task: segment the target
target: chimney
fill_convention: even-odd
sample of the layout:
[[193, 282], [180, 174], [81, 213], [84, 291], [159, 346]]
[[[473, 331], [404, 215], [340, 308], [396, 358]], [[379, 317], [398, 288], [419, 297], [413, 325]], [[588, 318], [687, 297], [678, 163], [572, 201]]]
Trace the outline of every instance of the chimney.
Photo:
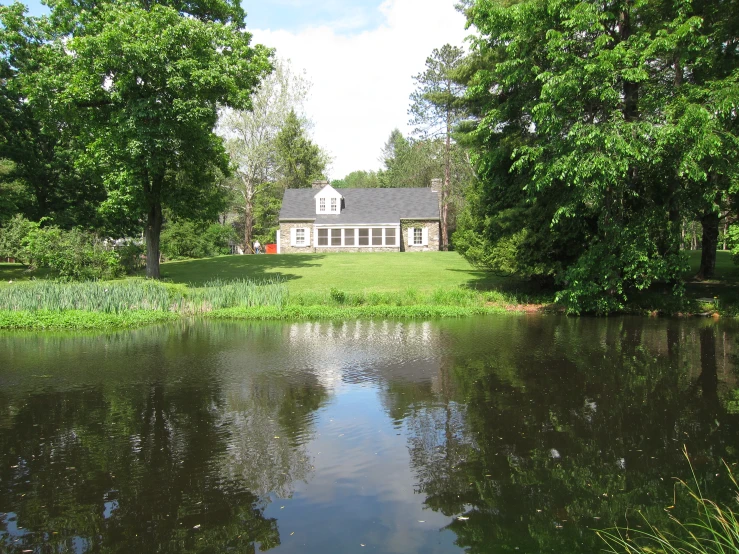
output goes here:
[[442, 199], [441, 195], [442, 183], [443, 182], [441, 178], [435, 178], [431, 180], [430, 187], [431, 191], [436, 193], [438, 198], [439, 209], [441, 215], [441, 207]]
[[312, 186], [313, 189], [318, 189], [318, 190], [322, 189], [326, 186], [329, 185], [329, 182], [324, 180], [315, 180], [317, 181], [313, 181]]

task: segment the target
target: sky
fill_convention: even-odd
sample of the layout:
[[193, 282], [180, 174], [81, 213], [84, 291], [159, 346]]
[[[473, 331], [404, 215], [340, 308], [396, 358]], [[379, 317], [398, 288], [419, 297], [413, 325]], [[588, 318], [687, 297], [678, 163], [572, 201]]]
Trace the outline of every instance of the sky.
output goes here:
[[[398, 127], [406, 136], [413, 130], [408, 125], [409, 96], [414, 90], [413, 76], [423, 71], [426, 59], [434, 49], [448, 43], [462, 47], [467, 34], [464, 17], [454, 9], [456, 0], [247, 0], [242, 4], [247, 13], [247, 28], [253, 35], [253, 42], [275, 48], [278, 57], [290, 60], [295, 69], [304, 71], [312, 85], [304, 114], [313, 121], [312, 139], [333, 157], [328, 176], [332, 179], [342, 178], [352, 170], [379, 170], [381, 149], [393, 129]], [[26, 0], [30, 13], [36, 15], [45, 11], [39, 0]], [[9, 0], [0, 0], [0, 5], [9, 4]]]

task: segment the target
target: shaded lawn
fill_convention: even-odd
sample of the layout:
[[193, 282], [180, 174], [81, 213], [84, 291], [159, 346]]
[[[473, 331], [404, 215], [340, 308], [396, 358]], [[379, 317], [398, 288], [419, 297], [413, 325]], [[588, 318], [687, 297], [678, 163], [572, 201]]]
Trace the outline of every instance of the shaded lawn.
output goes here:
[[15, 281], [28, 280], [31, 276], [25, 269], [25, 267], [19, 264], [0, 263], [0, 287], [4, 284], [8, 284], [9, 281]]
[[247, 278], [260, 280], [278, 277], [286, 282], [291, 292], [327, 292], [333, 288], [347, 292], [381, 292], [404, 291], [410, 288], [423, 292], [440, 288], [464, 286], [481, 290], [499, 289], [510, 284], [511, 278], [498, 277], [489, 272], [476, 269], [457, 253], [451, 252], [401, 253], [338, 253], [228, 256], [207, 259], [162, 263], [162, 277], [175, 283], [191, 284], [197, 286], [214, 279], [229, 280]]
[[717, 251], [716, 274], [714, 279], [702, 281], [698, 281], [692, 278], [697, 274], [700, 264], [701, 251], [694, 251], [689, 253], [691, 270], [686, 277], [686, 291], [689, 296], [696, 298], [710, 298], [717, 297], [735, 302], [739, 301], [739, 265], [734, 263], [730, 251]]

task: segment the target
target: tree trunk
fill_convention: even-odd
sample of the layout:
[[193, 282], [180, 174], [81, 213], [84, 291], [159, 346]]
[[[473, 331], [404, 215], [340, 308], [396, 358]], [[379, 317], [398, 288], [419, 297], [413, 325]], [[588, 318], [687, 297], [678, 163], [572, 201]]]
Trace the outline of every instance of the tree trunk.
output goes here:
[[446, 132], [445, 143], [444, 170], [444, 179], [441, 190], [441, 230], [442, 234], [441, 241], [442, 251], [448, 251], [448, 202], [451, 174], [451, 114], [447, 112]]
[[147, 278], [160, 279], [160, 237], [163, 220], [161, 202], [155, 200], [149, 207], [145, 232], [146, 248], [146, 274]]
[[719, 226], [719, 214], [712, 210], [703, 215], [701, 219], [702, 229], [702, 242], [701, 263], [697, 278], [700, 279], [709, 279], [713, 278], [715, 274], [716, 254], [718, 244]]
[[254, 253], [253, 242], [253, 228], [254, 224], [253, 203], [253, 198], [247, 197], [245, 204], [245, 223], [244, 230], [245, 246], [244, 253]]
[[255, 189], [251, 181], [247, 176], [241, 175], [242, 182], [244, 187], [243, 191], [245, 216], [244, 234], [245, 244], [244, 253], [255, 253], [253, 246], [254, 209], [254, 201]]

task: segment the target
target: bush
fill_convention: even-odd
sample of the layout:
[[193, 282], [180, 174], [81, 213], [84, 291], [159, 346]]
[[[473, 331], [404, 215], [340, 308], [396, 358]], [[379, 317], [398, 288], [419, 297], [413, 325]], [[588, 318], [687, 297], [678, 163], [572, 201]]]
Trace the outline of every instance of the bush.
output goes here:
[[23, 248], [20, 257], [32, 268], [44, 267], [49, 269], [62, 279], [81, 280], [111, 279], [119, 276], [124, 272], [117, 252], [106, 249], [104, 245], [92, 235], [78, 230], [65, 231], [55, 226], [42, 228], [35, 226], [22, 240]]
[[30, 232], [39, 228], [39, 224], [26, 219], [22, 215], [17, 215], [9, 220], [6, 225], [0, 228], [0, 258], [16, 258], [18, 261], [25, 262], [23, 241]]
[[230, 254], [230, 241], [236, 239], [235, 232], [231, 227], [218, 224], [212, 224], [207, 226], [197, 222], [186, 220], [180, 220], [167, 223], [161, 234], [161, 243], [160, 247], [163, 255], [169, 259], [199, 258]]

